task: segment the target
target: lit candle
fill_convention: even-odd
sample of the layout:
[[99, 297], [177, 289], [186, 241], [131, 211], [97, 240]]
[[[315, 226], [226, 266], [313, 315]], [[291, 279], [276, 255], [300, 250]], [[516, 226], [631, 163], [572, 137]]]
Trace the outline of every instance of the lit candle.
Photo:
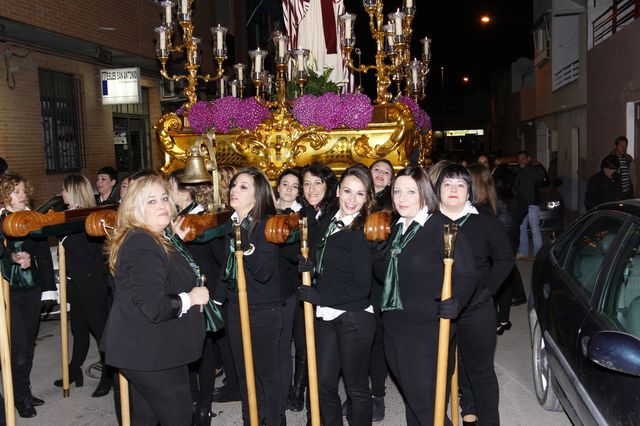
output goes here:
[[255, 59], [254, 72], [256, 73], [260, 73], [262, 68], [262, 56], [259, 48], [258, 47], [257, 52]]
[[301, 72], [304, 71], [305, 67], [304, 66], [304, 53], [301, 48], [297, 55], [297, 70]]
[[286, 46], [285, 43], [285, 39], [283, 38], [279, 38], [278, 41], [278, 56], [279, 58], [283, 58], [285, 55]]
[[181, 0], [181, 10], [183, 14], [187, 14], [188, 12], [188, 0]]
[[388, 33], [387, 37], [387, 41], [390, 47], [393, 46], [394, 46], [394, 35], [392, 33]]
[[222, 31], [217, 31], [216, 34], [216, 47], [218, 51], [224, 50], [223, 49], [223, 35]]
[[167, 25], [171, 24], [172, 22], [172, 3], [170, 2], [165, 2], [165, 20]]
[[425, 37], [422, 41], [423, 49], [423, 55], [426, 57], [430, 56], [429, 55], [430, 41], [429, 39]]
[[412, 83], [415, 85], [417, 85], [418, 79], [418, 70], [416, 67], [412, 67], [411, 72], [412, 79]]
[[411, 8], [413, 5], [413, 0], [405, 0], [405, 7], [407, 8]]
[[397, 35], [401, 35], [403, 34], [402, 27], [402, 16], [398, 11], [394, 16], [394, 22], [395, 34]]

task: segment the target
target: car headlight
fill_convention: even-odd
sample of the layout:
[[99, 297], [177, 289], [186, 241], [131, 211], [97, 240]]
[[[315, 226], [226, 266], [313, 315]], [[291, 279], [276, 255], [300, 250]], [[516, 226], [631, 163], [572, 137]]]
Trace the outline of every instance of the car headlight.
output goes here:
[[561, 203], [560, 201], [550, 201], [543, 203], [542, 206], [541, 206], [543, 210], [552, 210], [557, 208], [560, 207]]

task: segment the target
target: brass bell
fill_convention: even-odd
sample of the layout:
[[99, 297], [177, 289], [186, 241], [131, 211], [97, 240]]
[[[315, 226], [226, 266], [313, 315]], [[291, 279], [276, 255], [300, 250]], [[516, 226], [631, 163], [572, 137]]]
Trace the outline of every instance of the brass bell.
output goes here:
[[193, 184], [211, 182], [211, 177], [208, 173], [204, 158], [200, 153], [198, 147], [193, 147], [190, 154], [186, 159], [185, 164], [184, 173], [180, 181], [186, 184]]

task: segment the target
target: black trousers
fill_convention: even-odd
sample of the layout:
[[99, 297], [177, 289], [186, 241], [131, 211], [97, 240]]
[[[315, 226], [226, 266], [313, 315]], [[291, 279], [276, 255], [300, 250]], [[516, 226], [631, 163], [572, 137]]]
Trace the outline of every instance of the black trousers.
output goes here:
[[280, 337], [279, 352], [279, 368], [281, 391], [281, 406], [286, 407], [293, 374], [293, 362], [291, 350], [292, 346], [293, 325], [296, 306], [300, 303], [295, 293], [286, 299], [283, 308], [283, 323]]
[[373, 314], [363, 310], [354, 312], [346, 312], [331, 321], [325, 321], [320, 318], [315, 321], [316, 329], [317, 363], [319, 388], [320, 409], [324, 426], [342, 425], [341, 401], [338, 392], [339, 377], [342, 372], [347, 394], [352, 402], [352, 409], [351, 426], [370, 425], [372, 420], [372, 404], [368, 378], [369, 370], [370, 353], [375, 331], [375, 320]]
[[72, 357], [70, 363], [70, 369], [80, 369], [86, 359], [90, 344], [90, 334], [93, 335], [99, 348], [108, 314], [108, 287], [105, 266], [97, 263], [81, 270], [70, 272], [67, 287], [71, 309], [71, 328], [73, 337]]
[[131, 425], [136, 426], [156, 426], [159, 422], [161, 426], [191, 425], [192, 406], [187, 365], [169, 369], [156, 371], [143, 371], [124, 369], [119, 369], [129, 381], [129, 387], [131, 410]]
[[[249, 305], [250, 324], [257, 398], [258, 402], [259, 418], [265, 421], [266, 426], [279, 426], [285, 411], [282, 403], [278, 361], [279, 355], [280, 334], [282, 326], [282, 307], [262, 307], [258, 305]], [[229, 303], [227, 329], [239, 381], [239, 387], [242, 403], [243, 420], [245, 425], [249, 425], [247, 390], [239, 308], [237, 305]]]
[[32, 369], [36, 336], [38, 331], [41, 307], [40, 301], [42, 293], [40, 286], [27, 290], [10, 288], [11, 354], [11, 361], [12, 365], [14, 397], [15, 401], [21, 401], [30, 398], [30, 374]]
[[207, 332], [204, 343], [202, 356], [200, 359], [189, 365], [189, 372], [191, 389], [192, 401], [201, 408], [210, 408], [213, 401], [213, 395], [215, 384], [215, 370], [217, 362], [214, 338], [214, 334]]
[[[384, 343], [387, 360], [391, 372], [397, 380], [405, 402], [406, 423], [410, 426], [423, 426], [432, 425], [434, 420], [439, 324], [438, 320], [430, 321], [405, 321], [401, 319], [384, 317]], [[453, 349], [451, 344], [449, 352], [449, 379], [453, 370]], [[448, 417], [445, 422], [450, 425]], [[451, 389], [447, 385], [447, 390]]]
[[371, 363], [369, 372], [371, 384], [371, 394], [375, 397], [381, 397], [385, 396], [385, 384], [387, 373], [387, 364], [385, 356], [383, 328], [382, 316], [378, 305], [382, 294], [382, 286], [376, 283], [372, 283], [371, 299], [374, 303], [375, 315], [375, 335], [371, 352]]
[[460, 404], [463, 415], [474, 414], [478, 417], [478, 425], [499, 425], [499, 388], [493, 362], [496, 346], [496, 312], [492, 299], [477, 305], [468, 305], [462, 312], [457, 321], [457, 337], [460, 354], [459, 373], [459, 380], [461, 397]]
[[[217, 347], [221, 359], [225, 377], [224, 381], [226, 388], [237, 391], [239, 387], [237, 374], [230, 343], [228, 336], [227, 327], [225, 327], [215, 333], [214, 334], [214, 341]], [[222, 313], [225, 324], [228, 324], [228, 303], [225, 303], [222, 308]]]

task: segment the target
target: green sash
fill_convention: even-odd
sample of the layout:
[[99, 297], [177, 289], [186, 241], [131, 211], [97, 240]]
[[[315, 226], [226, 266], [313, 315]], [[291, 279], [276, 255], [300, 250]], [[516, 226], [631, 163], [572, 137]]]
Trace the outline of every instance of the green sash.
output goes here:
[[[403, 235], [401, 227], [399, 227], [391, 243], [390, 252], [390, 258], [385, 277], [380, 307], [381, 311], [400, 310], [404, 309], [400, 295], [399, 286], [398, 257], [403, 249], [415, 236], [422, 226], [414, 220], [409, 226], [408, 230]], [[403, 228], [406, 225], [402, 224]]]
[[[196, 276], [196, 287], [201, 283], [201, 274], [200, 269], [193, 257], [184, 243], [177, 235], [165, 228], [165, 235], [180, 254], [186, 259]], [[214, 332], [224, 328], [224, 321], [219, 307], [210, 299], [203, 307], [203, 311], [205, 319], [206, 329], [209, 332]]]
[[[235, 292], [238, 292], [237, 275], [237, 263], [235, 255], [235, 231], [232, 224], [232, 235], [230, 239], [229, 254], [223, 275], [222, 280], [226, 282], [228, 290]], [[251, 224], [251, 220], [246, 216], [242, 221], [240, 225], [242, 229], [247, 230]]]

